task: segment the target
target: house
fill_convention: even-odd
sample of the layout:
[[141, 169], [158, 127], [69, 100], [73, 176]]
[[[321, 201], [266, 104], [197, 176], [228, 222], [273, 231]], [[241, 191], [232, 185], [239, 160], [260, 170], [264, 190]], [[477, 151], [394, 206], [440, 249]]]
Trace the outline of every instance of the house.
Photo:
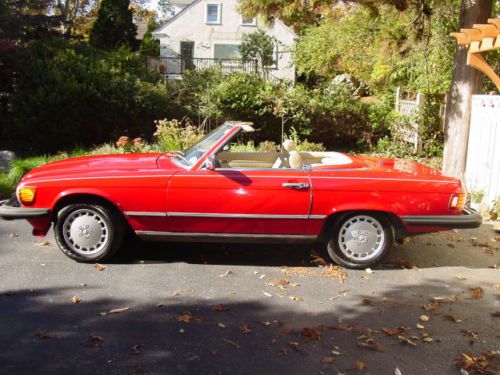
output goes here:
[[216, 64], [221, 64], [230, 71], [241, 70], [249, 71], [256, 68], [256, 64], [243, 64], [240, 59], [239, 47], [243, 34], [252, 33], [261, 29], [276, 40], [273, 65], [269, 67], [269, 75], [273, 78], [295, 81], [295, 68], [293, 63], [291, 50], [297, 38], [295, 32], [278, 19], [273, 20], [269, 25], [259, 22], [256, 18], [246, 19], [237, 11], [237, 0], [173, 0], [174, 6], [177, 13], [163, 25], [153, 32], [153, 36], [160, 40], [161, 51], [160, 59], [164, 64], [167, 73], [182, 74], [183, 69], [212, 66]]

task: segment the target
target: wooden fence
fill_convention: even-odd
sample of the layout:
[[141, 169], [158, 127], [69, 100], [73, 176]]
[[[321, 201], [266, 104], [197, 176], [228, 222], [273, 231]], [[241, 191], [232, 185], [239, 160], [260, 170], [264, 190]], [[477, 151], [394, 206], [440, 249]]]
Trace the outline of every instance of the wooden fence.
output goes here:
[[500, 95], [474, 95], [472, 99], [472, 105], [471, 120], [468, 144], [466, 169], [465, 178], [468, 190], [474, 192], [478, 195], [482, 196], [482, 202], [491, 208], [495, 200], [500, 198]]

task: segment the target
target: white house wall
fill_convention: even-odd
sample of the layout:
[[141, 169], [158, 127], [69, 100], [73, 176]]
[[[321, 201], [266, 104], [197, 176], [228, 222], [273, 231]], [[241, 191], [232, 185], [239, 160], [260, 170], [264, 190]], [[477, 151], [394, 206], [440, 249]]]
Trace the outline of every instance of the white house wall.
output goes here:
[[[268, 26], [261, 25], [253, 26], [241, 25], [241, 15], [236, 11], [237, 1], [233, 0], [227, 0], [213, 1], [201, 0], [189, 6], [180, 14], [154, 33], [155, 37], [160, 40], [161, 49], [160, 56], [165, 57], [176, 57], [180, 55], [180, 41], [194, 41], [194, 58], [214, 58], [214, 44], [240, 44], [243, 35], [254, 32], [261, 28], [278, 41], [278, 58], [277, 69], [272, 69], [271, 74], [277, 78], [295, 80], [295, 69], [293, 65], [291, 50], [294, 44], [296, 37], [292, 30], [287, 27], [279, 20]], [[221, 4], [221, 24], [206, 24], [206, 10], [207, 4]]]

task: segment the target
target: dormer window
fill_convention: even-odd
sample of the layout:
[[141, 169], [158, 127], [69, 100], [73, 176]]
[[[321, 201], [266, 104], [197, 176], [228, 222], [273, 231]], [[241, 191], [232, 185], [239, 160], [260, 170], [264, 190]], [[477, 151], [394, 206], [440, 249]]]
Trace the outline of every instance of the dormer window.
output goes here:
[[209, 2], [206, 7], [206, 23], [209, 24], [221, 24], [221, 4], [219, 3], [214, 3], [210, 4]]
[[241, 25], [246, 26], [255, 26], [257, 25], [257, 21], [256, 17], [251, 18], [247, 18], [243, 16], [241, 18]]

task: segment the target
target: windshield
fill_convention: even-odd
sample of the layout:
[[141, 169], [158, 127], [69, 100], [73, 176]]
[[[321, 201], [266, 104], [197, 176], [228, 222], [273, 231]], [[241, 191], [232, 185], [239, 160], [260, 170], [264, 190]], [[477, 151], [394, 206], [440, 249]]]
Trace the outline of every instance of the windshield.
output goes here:
[[187, 149], [176, 156], [176, 160], [185, 166], [190, 167], [197, 163], [200, 159], [205, 154], [223, 137], [234, 127], [230, 124], [224, 124], [219, 127], [210, 132], [210, 133]]

